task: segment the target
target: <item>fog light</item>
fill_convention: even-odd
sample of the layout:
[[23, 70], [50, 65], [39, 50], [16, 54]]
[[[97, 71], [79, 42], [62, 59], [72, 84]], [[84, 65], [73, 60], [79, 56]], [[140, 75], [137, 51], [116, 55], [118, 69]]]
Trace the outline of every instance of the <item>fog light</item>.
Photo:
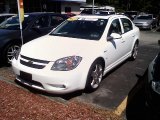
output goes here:
[[66, 88], [66, 86], [64, 85], [50, 84], [47, 85], [49, 85], [56, 88]]

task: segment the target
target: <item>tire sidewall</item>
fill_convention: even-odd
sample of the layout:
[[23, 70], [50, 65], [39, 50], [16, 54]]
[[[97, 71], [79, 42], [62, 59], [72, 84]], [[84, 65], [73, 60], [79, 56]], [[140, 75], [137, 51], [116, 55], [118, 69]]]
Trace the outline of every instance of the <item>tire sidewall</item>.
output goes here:
[[[134, 46], [132, 50], [132, 54], [130, 58], [132, 59], [130, 60], [135, 60], [137, 58], [137, 54], [136, 57], [134, 57], [134, 53], [135, 51], [134, 50], [136, 45], [138, 48], [138, 42], [135, 42]], [[138, 50], [137, 51], [138, 53]]]
[[[100, 64], [102, 67], [103, 70], [102, 71], [104, 71], [104, 68], [101, 61], [98, 60], [95, 61], [92, 64], [90, 68], [87, 76], [87, 80], [86, 80], [86, 86], [85, 86], [85, 89], [87, 92], [92, 92], [99, 88], [101, 82], [99, 84], [97, 88], [94, 88], [91, 86], [91, 83], [93, 79], [92, 79], [91, 75], [93, 70], [94, 70], [95, 67], [95, 65]], [[102, 80], [101, 81], [102, 81]]]

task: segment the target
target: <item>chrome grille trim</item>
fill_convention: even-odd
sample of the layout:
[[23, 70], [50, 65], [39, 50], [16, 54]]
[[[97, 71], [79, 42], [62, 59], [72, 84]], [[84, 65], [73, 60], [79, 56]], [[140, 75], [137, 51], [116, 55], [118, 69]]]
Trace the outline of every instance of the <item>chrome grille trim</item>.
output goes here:
[[40, 63], [43, 63], [48, 64], [49, 62], [50, 61], [36, 59], [28, 57], [21, 55], [20, 54], [21, 58], [32, 61]]
[[50, 61], [41, 60], [28, 57], [21, 55], [20, 56], [20, 63], [25, 66], [38, 69], [43, 69], [49, 62]]

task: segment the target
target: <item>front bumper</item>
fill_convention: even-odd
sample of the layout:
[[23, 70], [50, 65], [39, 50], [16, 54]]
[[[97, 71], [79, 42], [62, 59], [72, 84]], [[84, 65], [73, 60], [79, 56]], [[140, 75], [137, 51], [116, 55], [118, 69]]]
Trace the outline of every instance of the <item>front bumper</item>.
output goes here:
[[61, 94], [68, 93], [78, 90], [84, 89], [85, 87], [86, 82], [87, 74], [83, 74], [82, 69], [84, 67], [77, 67], [76, 69], [69, 71], [55, 71], [51, 70], [51, 68], [53, 64], [53, 62], [48, 63], [43, 69], [39, 69], [33, 68], [23, 65], [19, 62], [21, 60], [17, 60], [13, 59], [12, 64], [12, 68], [14, 72], [16, 75], [16, 79], [23, 84], [24, 84], [33, 88], [45, 91], [51, 93]]
[[141, 29], [150, 29], [150, 25], [145, 25], [141, 24], [143, 25], [138, 24], [134, 24]]

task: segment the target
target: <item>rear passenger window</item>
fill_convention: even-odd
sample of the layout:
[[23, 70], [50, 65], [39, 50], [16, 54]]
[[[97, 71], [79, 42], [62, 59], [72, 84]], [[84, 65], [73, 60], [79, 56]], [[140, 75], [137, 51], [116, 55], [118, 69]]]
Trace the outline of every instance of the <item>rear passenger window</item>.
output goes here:
[[125, 18], [121, 18], [122, 24], [124, 29], [124, 33], [125, 33], [133, 29], [133, 28], [132, 24], [130, 20]]

